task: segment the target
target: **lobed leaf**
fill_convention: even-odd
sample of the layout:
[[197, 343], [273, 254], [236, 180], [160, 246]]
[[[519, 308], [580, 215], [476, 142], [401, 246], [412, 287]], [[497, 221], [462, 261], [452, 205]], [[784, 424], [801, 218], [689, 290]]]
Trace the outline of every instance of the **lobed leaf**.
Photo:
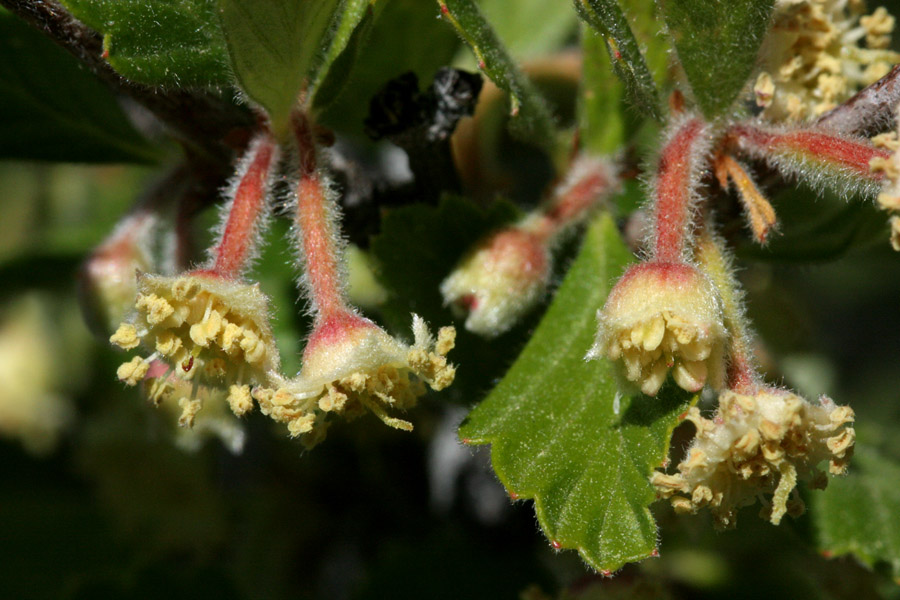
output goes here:
[[267, 111], [274, 132], [281, 137], [287, 132], [292, 110], [302, 89], [316, 77], [315, 70], [323, 65], [323, 57], [329, 57], [327, 50], [335, 23], [344, 2], [339, 0], [218, 0], [222, 29], [226, 38], [233, 71], [243, 91]]
[[468, 444], [492, 444], [492, 464], [513, 498], [534, 498], [538, 522], [555, 547], [576, 548], [592, 567], [606, 572], [652, 555], [657, 544], [656, 525], [648, 507], [656, 498], [647, 478], [665, 460], [672, 431], [693, 400], [685, 393], [666, 386], [656, 399], [644, 396], [620, 396], [609, 361], [584, 361], [596, 330], [595, 312], [604, 302], [611, 285], [633, 259], [610, 217], [603, 214], [590, 226], [580, 252], [535, 333], [502, 381], [462, 424], [458, 435]]
[[615, 72], [625, 85], [629, 99], [640, 112], [657, 120], [662, 119], [662, 110], [657, 89], [653, 77], [628, 21], [617, 0], [575, 0], [575, 6], [578, 13], [589, 25], [603, 36], [605, 46]]
[[77, 59], [16, 17], [0, 11], [0, 158], [87, 162], [123, 162], [150, 163], [160, 159], [160, 153], [136, 131], [107, 87], [81, 66]]
[[700, 2], [689, 0], [658, 0], [678, 58], [693, 92], [694, 97], [706, 117], [712, 119], [727, 111], [746, 84], [753, 71], [759, 48], [768, 28], [774, 0], [719, 0]]
[[900, 478], [900, 464], [888, 458], [870, 446], [857, 444], [849, 473], [846, 477], [832, 478], [826, 490], [810, 494], [810, 512], [819, 550], [829, 556], [853, 554], [871, 568], [880, 563], [886, 563], [894, 579], [900, 582], [900, 529], [896, 526], [900, 518], [900, 488], [896, 485]]
[[149, 85], [189, 87], [196, 86], [225, 87], [231, 83], [226, 46], [216, 15], [216, 0], [60, 0], [75, 17], [104, 35], [104, 49], [111, 66], [129, 80]]
[[443, 17], [450, 22], [475, 55], [479, 67], [497, 86], [510, 94], [511, 112], [511, 131], [523, 140], [534, 144], [543, 149], [551, 156], [556, 155], [556, 136], [553, 116], [545, 100], [512, 59], [474, 0], [438, 0]]

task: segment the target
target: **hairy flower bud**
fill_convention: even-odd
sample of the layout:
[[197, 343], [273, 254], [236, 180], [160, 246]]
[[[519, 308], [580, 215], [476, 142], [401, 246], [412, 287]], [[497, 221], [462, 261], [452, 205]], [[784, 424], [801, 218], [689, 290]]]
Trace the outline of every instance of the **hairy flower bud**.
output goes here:
[[148, 211], [138, 211], [124, 218], [107, 240], [97, 247], [83, 264], [79, 273], [79, 297], [85, 318], [90, 328], [99, 334], [107, 335], [117, 327], [132, 308], [137, 290], [135, 272], [153, 270], [153, 260], [149, 250], [149, 242], [156, 224], [156, 215]]
[[715, 387], [720, 386], [724, 375], [723, 356], [726, 331], [722, 321], [721, 302], [710, 280], [694, 267], [686, 264], [650, 262], [636, 265], [628, 269], [612, 290], [604, 307], [598, 313], [598, 333], [588, 358], [606, 357], [619, 363], [625, 379], [638, 385], [644, 394], [656, 395], [671, 368], [676, 384], [689, 391], [698, 392], [708, 380]]
[[718, 412], [713, 420], [704, 419], [695, 407], [687, 415], [697, 428], [697, 435], [675, 475], [654, 472], [652, 482], [662, 496], [669, 499], [677, 512], [693, 512], [708, 506], [720, 528], [733, 527], [738, 508], [753, 503], [764, 494], [771, 494], [771, 505], [764, 508], [767, 518], [777, 525], [785, 514], [795, 515], [803, 512], [803, 504], [794, 491], [798, 478], [808, 481], [814, 487], [824, 487], [828, 481], [816, 466], [827, 459], [831, 474], [842, 474], [852, 453], [855, 437], [854, 429], [847, 425], [855, 419], [851, 408], [837, 405], [825, 396], [815, 405], [788, 391], [775, 388], [766, 388], [752, 396], [728, 390], [720, 395]]
[[440, 289], [445, 303], [469, 311], [465, 324], [467, 329], [483, 336], [493, 337], [506, 331], [543, 296], [549, 283], [551, 260], [549, 249], [540, 237], [529, 231], [516, 228], [509, 228], [496, 232], [485, 239], [465, 257], [451, 274], [443, 282]]

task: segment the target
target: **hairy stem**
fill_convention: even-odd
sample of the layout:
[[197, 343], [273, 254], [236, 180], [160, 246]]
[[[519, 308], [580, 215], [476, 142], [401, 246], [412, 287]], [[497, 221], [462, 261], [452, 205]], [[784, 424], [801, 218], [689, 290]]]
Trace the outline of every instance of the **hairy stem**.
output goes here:
[[700, 161], [705, 156], [707, 127], [699, 118], [690, 118], [677, 127], [663, 149], [658, 162], [654, 196], [655, 210], [651, 248], [654, 260], [661, 262], [684, 262], [688, 252], [688, 233], [690, 229], [696, 196], [695, 188], [698, 184]]
[[735, 276], [731, 257], [723, 241], [713, 231], [713, 223], [708, 219], [699, 233], [696, 248], [696, 258], [703, 272], [707, 275], [716, 287], [722, 302], [724, 324], [731, 335], [731, 343], [726, 378], [727, 387], [740, 393], [754, 393], [762, 384], [762, 378], [757, 369], [751, 343], [753, 334], [744, 310], [743, 301], [743, 292]]
[[274, 140], [268, 132], [263, 132], [249, 147], [246, 158], [237, 174], [238, 180], [222, 232], [221, 238], [214, 248], [212, 272], [227, 278], [236, 278], [240, 276], [253, 252], [260, 220], [266, 211], [269, 182], [273, 166], [277, 162], [278, 150]]
[[294, 119], [294, 129], [298, 148], [299, 178], [297, 189], [297, 208], [296, 219], [305, 269], [305, 281], [318, 323], [348, 311], [345, 299], [343, 278], [340, 266], [339, 232], [337, 228], [337, 208], [334, 196], [317, 165], [316, 144], [311, 122], [305, 115], [297, 115]]

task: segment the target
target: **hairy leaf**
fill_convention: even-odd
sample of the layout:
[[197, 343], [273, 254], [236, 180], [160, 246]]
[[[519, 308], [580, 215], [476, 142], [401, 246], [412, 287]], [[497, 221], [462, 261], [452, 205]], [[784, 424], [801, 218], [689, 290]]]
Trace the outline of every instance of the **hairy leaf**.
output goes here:
[[900, 518], [900, 464], [886, 457], [870, 446], [858, 444], [847, 477], [831, 478], [827, 490], [810, 494], [810, 511], [819, 549], [828, 556], [838, 556], [851, 553], [871, 567], [879, 563], [886, 563], [895, 579], [900, 580], [900, 529], [896, 526]]
[[610, 362], [583, 360], [596, 330], [595, 312], [604, 302], [612, 281], [633, 260], [609, 215], [600, 216], [589, 228], [581, 251], [535, 333], [511, 369], [485, 401], [473, 410], [458, 433], [465, 443], [492, 444], [493, 467], [513, 498], [533, 498], [539, 523], [555, 547], [578, 549], [584, 559], [597, 570], [614, 570], [629, 562], [649, 557], [657, 546], [656, 526], [648, 507], [656, 498], [648, 480], [652, 470], [664, 461], [673, 429], [692, 400], [685, 394], [666, 386], [657, 398], [619, 395]]
[[624, 13], [616, 0], [575, 0], [575, 6], [579, 14], [589, 25], [602, 35], [615, 72], [624, 83], [630, 100], [639, 111], [657, 120], [661, 119], [662, 113], [658, 93], [650, 70]]
[[659, 0], [659, 4], [679, 59], [697, 102], [707, 118], [713, 118], [727, 111], [747, 82], [752, 73], [760, 45], [767, 30], [774, 0], [722, 0], [698, 2], [691, 0]]
[[244, 92], [267, 111], [275, 133], [281, 137], [287, 130], [291, 111], [297, 101], [301, 90], [315, 74], [328, 47], [337, 12], [343, 4], [342, 0], [218, 0], [220, 17], [234, 72]]
[[43, 35], [8, 13], [0, 12], [0, 158], [51, 160], [75, 162], [153, 162], [160, 157], [158, 152], [135, 130], [106, 86], [101, 83], [74, 58]]
[[556, 153], [556, 139], [553, 117], [545, 100], [522, 72], [508, 53], [478, 7], [473, 0], [438, 0], [443, 17], [449, 21], [472, 50], [480, 68], [497, 86], [510, 94], [511, 112], [511, 131], [522, 139], [542, 148], [553, 157]]
[[195, 86], [223, 87], [231, 84], [227, 52], [216, 14], [216, 0], [60, 0], [81, 21], [104, 35], [104, 48], [111, 66], [128, 79], [143, 84], [186, 87]]

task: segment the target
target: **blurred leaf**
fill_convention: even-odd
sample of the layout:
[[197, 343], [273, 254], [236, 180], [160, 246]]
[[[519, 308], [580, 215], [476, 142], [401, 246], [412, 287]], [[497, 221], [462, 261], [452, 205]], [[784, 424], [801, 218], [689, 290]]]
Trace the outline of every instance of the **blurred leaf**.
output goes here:
[[125, 162], [150, 163], [160, 159], [160, 153], [137, 132], [124, 114], [108, 88], [100, 82], [71, 55], [16, 17], [0, 11], [0, 158], [48, 160], [76, 162]]
[[695, 98], [706, 117], [712, 119], [727, 111], [752, 74], [760, 45], [767, 31], [774, 0], [738, 0], [697, 2], [692, 0], [659, 0], [659, 4], [680, 62], [691, 86]]
[[546, 101], [522, 72], [508, 53], [478, 7], [473, 0], [439, 0], [443, 17], [450, 22], [474, 53], [479, 67], [497, 86], [510, 94], [511, 112], [510, 129], [518, 137], [543, 149], [551, 156], [556, 156], [556, 137], [554, 120]]
[[826, 490], [810, 494], [809, 500], [811, 517], [815, 530], [819, 550], [829, 556], [838, 556], [851, 553], [871, 568], [880, 563], [886, 563], [894, 579], [900, 582], [900, 528], [896, 527], [900, 519], [900, 464], [886, 457], [870, 446], [857, 444], [848, 475], [831, 479]]
[[521, 60], [533, 57], [539, 57], [558, 50], [577, 32], [577, 16], [565, 2], [549, 2], [545, 0], [479, 0], [478, 5], [486, 19], [494, 28], [497, 35], [512, 55]]
[[652, 75], [626, 17], [617, 0], [575, 0], [575, 7], [583, 19], [604, 37], [604, 41], [614, 70], [624, 84], [630, 100], [639, 111], [648, 116], [658, 120], [662, 117], [659, 96]]
[[589, 227], [582, 249], [537, 330], [513, 366], [484, 402], [474, 409], [458, 432], [465, 443], [492, 444], [492, 463], [500, 479], [515, 498], [534, 498], [538, 521], [554, 546], [576, 549], [594, 569], [614, 571], [626, 563], [649, 557], [657, 545], [656, 526], [648, 508], [656, 498], [647, 478], [666, 457], [671, 433], [692, 400], [684, 393], [667, 386], [657, 398], [620, 396], [610, 362], [583, 360], [596, 331], [595, 312], [603, 304], [611, 283], [632, 260], [611, 218], [604, 214]]
[[310, 79], [327, 53], [329, 38], [343, 0], [252, 0], [218, 0], [219, 11], [233, 70], [244, 92], [268, 112], [275, 135], [282, 137], [286, 134], [290, 119], [290, 113], [297, 101], [301, 89]]
[[[409, 71], [414, 72], [423, 84], [430, 83], [435, 71], [450, 62], [459, 47], [458, 37], [435, 17], [435, 4], [421, 0], [378, 0], [371, 26], [363, 22], [353, 37], [359, 37], [355, 60], [349, 62], [349, 72], [341, 75], [347, 80], [341, 84], [342, 90], [338, 97], [327, 98], [328, 91], [323, 89], [318, 92], [323, 98], [315, 98], [316, 108], [323, 110], [318, 121], [340, 132], [363, 136], [363, 123], [369, 107], [369, 101], [389, 80]], [[322, 86], [330, 86], [328, 79], [338, 76], [341, 65], [335, 65]], [[367, 27], [372, 27], [368, 33], [363, 30]], [[337, 62], [346, 62], [342, 56]], [[427, 46], [428, 52], [420, 51]]]
[[779, 220], [778, 227], [766, 246], [762, 247], [748, 240], [738, 250], [742, 257], [775, 262], [793, 262], [826, 261], [838, 259], [852, 249], [880, 243], [887, 245], [889, 236], [887, 215], [870, 205], [857, 202], [847, 202], [829, 191], [820, 195], [804, 186], [784, 188], [772, 200]]
[[347, 0], [338, 18], [328, 49], [310, 84], [310, 91], [315, 109], [320, 110], [333, 102], [341, 92], [348, 81], [354, 65], [359, 56], [361, 47], [368, 38], [379, 15], [389, 0]]
[[[380, 234], [372, 239], [371, 252], [378, 262], [380, 279], [391, 297], [380, 309], [383, 318], [393, 331], [409, 338], [412, 312], [419, 314], [434, 328], [451, 323], [451, 312], [444, 305], [439, 289], [441, 282], [455, 266], [460, 257], [487, 232], [508, 223], [518, 215], [516, 209], [507, 202], [497, 202], [485, 210], [460, 197], [446, 196], [438, 206], [412, 205], [392, 210], [383, 219]], [[457, 327], [457, 345], [449, 357], [459, 365], [456, 380], [448, 392], [469, 402], [482, 393], [486, 382], [501, 375], [510, 359], [510, 354], [518, 349], [526, 324], [490, 342], [467, 331], [461, 325]]]
[[228, 69], [228, 58], [225, 43], [216, 14], [216, 0], [65, 0], [61, 0], [74, 16], [104, 35], [104, 48], [111, 66], [128, 79], [142, 84], [184, 87], [199, 86], [228, 87], [232, 79]]
[[589, 31], [584, 31], [581, 42], [583, 59], [581, 87], [578, 106], [579, 124], [579, 141], [583, 148], [589, 152], [602, 154], [616, 152], [626, 141], [626, 122], [623, 105], [624, 91], [623, 83], [613, 74], [603, 40]]

